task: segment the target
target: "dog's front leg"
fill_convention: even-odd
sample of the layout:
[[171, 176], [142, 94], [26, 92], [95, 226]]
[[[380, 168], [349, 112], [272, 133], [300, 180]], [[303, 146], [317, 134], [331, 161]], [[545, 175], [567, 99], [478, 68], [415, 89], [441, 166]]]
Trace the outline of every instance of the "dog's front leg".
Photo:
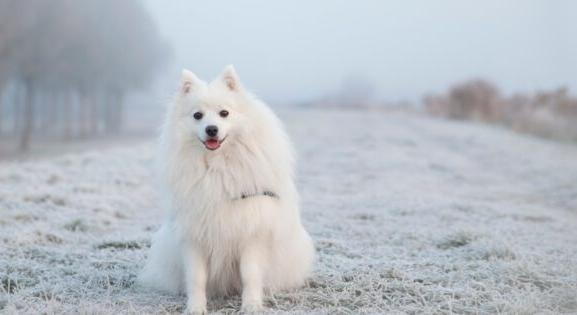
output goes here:
[[263, 254], [265, 254], [257, 242], [246, 247], [241, 254], [240, 261], [240, 270], [242, 285], [242, 305], [241, 309], [243, 312], [252, 313], [262, 311], [263, 279]]
[[206, 314], [207, 312], [206, 306], [207, 302], [206, 295], [207, 271], [207, 261], [206, 256], [202, 251], [192, 244], [186, 244], [184, 251], [184, 259], [185, 279], [187, 299], [187, 304], [185, 314]]

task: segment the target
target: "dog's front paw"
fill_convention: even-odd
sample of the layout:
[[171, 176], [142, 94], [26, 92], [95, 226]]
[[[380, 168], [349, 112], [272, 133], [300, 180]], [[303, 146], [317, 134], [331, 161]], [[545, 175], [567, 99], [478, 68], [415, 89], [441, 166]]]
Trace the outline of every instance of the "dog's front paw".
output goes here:
[[264, 310], [263, 306], [261, 302], [243, 302], [242, 306], [241, 307], [241, 312], [245, 314], [253, 314], [262, 313]]
[[205, 306], [199, 305], [187, 305], [187, 306], [183, 314], [186, 315], [203, 315], [207, 314], [207, 310]]

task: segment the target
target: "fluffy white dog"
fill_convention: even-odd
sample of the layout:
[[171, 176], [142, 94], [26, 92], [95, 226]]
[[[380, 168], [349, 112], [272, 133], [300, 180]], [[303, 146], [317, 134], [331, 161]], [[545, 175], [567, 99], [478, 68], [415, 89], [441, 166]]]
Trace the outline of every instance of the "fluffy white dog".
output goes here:
[[229, 65], [220, 76], [211, 83], [206, 83], [187, 70], [183, 70], [181, 83], [174, 101], [168, 109], [161, 139], [161, 171], [169, 208], [166, 220], [154, 237], [148, 260], [139, 280], [142, 284], [174, 292], [187, 292], [187, 313], [206, 313], [207, 296], [242, 293], [242, 311], [252, 312], [262, 310], [263, 292], [295, 287], [303, 284], [312, 267], [314, 250], [311, 239], [301, 223], [298, 205], [298, 196], [293, 180], [293, 149], [280, 121], [268, 107], [244, 89], [233, 67]]

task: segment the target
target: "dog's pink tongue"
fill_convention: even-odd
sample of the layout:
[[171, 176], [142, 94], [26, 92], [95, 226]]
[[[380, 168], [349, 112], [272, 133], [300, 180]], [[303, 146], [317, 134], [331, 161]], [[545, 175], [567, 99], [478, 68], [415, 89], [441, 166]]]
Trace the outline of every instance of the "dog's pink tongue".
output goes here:
[[219, 141], [215, 139], [208, 139], [210, 140], [206, 140], [205, 144], [207, 148], [211, 149], [212, 150], [217, 149], [220, 145]]

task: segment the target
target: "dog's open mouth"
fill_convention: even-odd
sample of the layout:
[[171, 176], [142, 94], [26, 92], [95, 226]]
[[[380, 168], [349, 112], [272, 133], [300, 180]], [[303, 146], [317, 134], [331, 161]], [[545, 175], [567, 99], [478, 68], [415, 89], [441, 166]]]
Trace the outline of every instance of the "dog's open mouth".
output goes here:
[[211, 150], [215, 150], [219, 148], [224, 140], [226, 139], [226, 137], [221, 140], [220, 140], [217, 138], [210, 138], [202, 142], [204, 144], [206, 149]]

